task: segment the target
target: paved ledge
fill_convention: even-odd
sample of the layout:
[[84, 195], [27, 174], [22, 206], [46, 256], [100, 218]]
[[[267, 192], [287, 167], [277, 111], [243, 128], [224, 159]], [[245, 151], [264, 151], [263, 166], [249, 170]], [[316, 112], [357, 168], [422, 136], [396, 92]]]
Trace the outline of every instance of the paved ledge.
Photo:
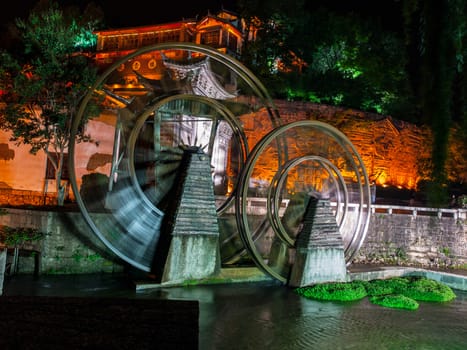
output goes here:
[[467, 276], [459, 274], [424, 269], [420, 268], [404, 267], [378, 267], [378, 269], [366, 271], [363, 270], [359, 271], [349, 272], [349, 280], [363, 280], [382, 279], [394, 277], [409, 276], [421, 276], [432, 279], [445, 284], [454, 289], [467, 291]]
[[[193, 283], [192, 284], [200, 285], [205, 284], [223, 284], [244, 283], [253, 282], [274, 281], [274, 279], [264, 273], [258, 267], [237, 267], [233, 268], [222, 268], [218, 276], [206, 279], [202, 279]], [[186, 286], [191, 284], [189, 281], [174, 281], [162, 283], [155, 283], [144, 281], [136, 281], [135, 286], [137, 291], [141, 291], [150, 289], [168, 287]]]
[[[443, 283], [454, 289], [467, 291], [467, 272], [465, 275], [446, 272], [429, 270], [420, 268], [393, 266], [374, 266], [354, 267], [350, 266], [348, 273], [348, 281], [359, 280], [365, 280], [382, 279], [394, 277], [409, 276], [421, 276], [435, 280]], [[142, 291], [152, 289], [168, 287], [175, 287], [192, 285], [213, 284], [226, 284], [256, 282], [275, 281], [272, 277], [268, 276], [256, 267], [237, 267], [233, 268], [223, 268], [218, 276], [208, 279], [204, 279], [197, 281], [175, 281], [164, 283], [157, 283], [145, 281], [135, 281], [136, 291]]]

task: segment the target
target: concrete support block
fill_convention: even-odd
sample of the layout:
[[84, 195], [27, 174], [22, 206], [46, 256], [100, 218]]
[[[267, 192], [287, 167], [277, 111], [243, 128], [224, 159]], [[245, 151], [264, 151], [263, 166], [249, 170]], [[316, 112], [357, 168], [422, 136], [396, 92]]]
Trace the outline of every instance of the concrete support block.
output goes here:
[[303, 220], [303, 227], [297, 238], [296, 244], [297, 246], [295, 259], [289, 280], [289, 285], [295, 287], [301, 287], [318, 283], [333, 282], [343, 282], [347, 280], [346, 262], [345, 261], [343, 241], [334, 216], [332, 212], [329, 200], [312, 198], [309, 202]]
[[216, 210], [209, 157], [199, 151], [186, 151], [184, 159], [180, 168], [180, 177], [182, 181], [179, 194], [175, 195], [177, 202], [174, 218], [174, 226], [171, 235], [170, 245], [162, 274], [162, 283], [171, 283], [212, 277], [220, 272], [219, 227]]
[[172, 238], [171, 244], [162, 279], [162, 283], [171, 282], [182, 282], [188, 280], [194, 280], [212, 277], [219, 274], [220, 270], [220, 257], [218, 241], [218, 236], [210, 235], [199, 235], [195, 236], [189, 235], [179, 235]]
[[339, 248], [321, 247], [316, 248], [306, 249], [298, 249], [296, 253], [295, 261], [290, 278], [289, 285], [296, 287], [301, 287], [319, 283], [334, 282], [347, 282], [347, 273], [343, 249]]

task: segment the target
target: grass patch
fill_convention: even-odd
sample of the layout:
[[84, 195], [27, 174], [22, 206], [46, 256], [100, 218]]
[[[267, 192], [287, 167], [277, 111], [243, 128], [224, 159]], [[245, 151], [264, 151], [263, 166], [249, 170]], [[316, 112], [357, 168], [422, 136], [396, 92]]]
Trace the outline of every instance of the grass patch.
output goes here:
[[368, 296], [371, 303], [387, 307], [412, 310], [416, 310], [419, 306], [418, 301], [447, 302], [457, 297], [450, 287], [437, 281], [423, 277], [411, 276], [405, 277], [397, 277], [386, 279], [377, 279], [369, 281], [336, 282], [332, 283], [325, 283], [296, 288], [295, 291], [299, 294], [305, 297], [319, 300], [338, 301], [352, 301], [361, 299]]

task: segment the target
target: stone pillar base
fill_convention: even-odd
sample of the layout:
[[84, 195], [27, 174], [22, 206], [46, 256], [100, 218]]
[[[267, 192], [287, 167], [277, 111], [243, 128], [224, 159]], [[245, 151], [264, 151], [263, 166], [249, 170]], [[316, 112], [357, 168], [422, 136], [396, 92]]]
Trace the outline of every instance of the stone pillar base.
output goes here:
[[196, 236], [188, 235], [179, 235], [173, 237], [170, 246], [168, 257], [166, 261], [161, 283], [177, 283], [189, 280], [197, 280], [212, 277], [219, 274], [220, 270], [220, 256], [218, 244], [218, 235], [200, 235]]
[[302, 287], [320, 283], [333, 282], [347, 282], [347, 271], [343, 249], [339, 248], [323, 247], [318, 248], [304, 249], [298, 249], [296, 253], [295, 262], [292, 268], [291, 276], [289, 280], [289, 285], [293, 287]]

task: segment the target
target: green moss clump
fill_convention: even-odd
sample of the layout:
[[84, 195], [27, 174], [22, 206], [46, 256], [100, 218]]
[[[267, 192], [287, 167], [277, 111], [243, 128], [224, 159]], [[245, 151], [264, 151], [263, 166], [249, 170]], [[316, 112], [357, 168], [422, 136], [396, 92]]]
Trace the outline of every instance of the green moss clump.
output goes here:
[[369, 298], [372, 303], [382, 306], [387, 307], [403, 309], [414, 310], [418, 309], [419, 305], [417, 301], [400, 294], [390, 294], [392, 295], [374, 296]]
[[400, 290], [401, 293], [406, 296], [419, 301], [425, 301], [444, 302], [452, 300], [457, 297], [450, 287], [437, 281], [430, 279], [422, 277], [408, 277], [409, 282], [406, 288]]
[[410, 277], [397, 277], [386, 279], [377, 279], [369, 281], [363, 281], [341, 282], [317, 284], [312, 286], [301, 287], [296, 289], [297, 293], [305, 297], [319, 300], [340, 301], [349, 301], [358, 300], [368, 295], [372, 303], [387, 307], [415, 310], [419, 307], [417, 301], [429, 301], [442, 302], [449, 301], [457, 297], [450, 287], [434, 280], [423, 277], [412, 276]]
[[365, 282], [366, 289], [369, 296], [378, 296], [390, 294], [400, 294], [400, 291], [406, 289], [409, 282], [408, 278], [400, 277], [393, 277], [395, 278], [383, 279], [377, 279]]
[[352, 282], [337, 282], [317, 284], [312, 286], [302, 287], [297, 288], [296, 291], [299, 294], [305, 297], [310, 298], [321, 300], [336, 301], [351, 301], [358, 300], [364, 298], [367, 294], [365, 287], [363, 283], [358, 281], [354, 281]]
[[16, 227], [16, 228], [5, 226], [0, 225], [0, 242], [2, 242], [6, 245], [12, 247], [19, 246], [26, 243], [34, 243], [40, 240], [45, 238], [45, 234], [34, 228]]

